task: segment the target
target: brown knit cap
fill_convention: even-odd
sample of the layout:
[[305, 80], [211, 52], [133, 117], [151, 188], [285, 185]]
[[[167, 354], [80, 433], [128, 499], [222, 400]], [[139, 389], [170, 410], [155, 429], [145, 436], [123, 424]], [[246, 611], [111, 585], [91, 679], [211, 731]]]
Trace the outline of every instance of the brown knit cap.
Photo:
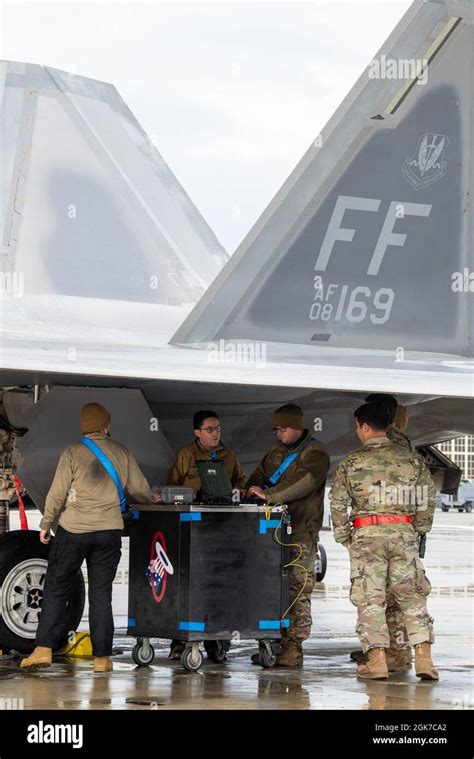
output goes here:
[[80, 426], [82, 434], [89, 434], [95, 432], [99, 432], [109, 424], [111, 419], [110, 413], [101, 404], [95, 403], [90, 403], [83, 406], [80, 415]]
[[273, 427], [288, 427], [299, 430], [304, 430], [303, 410], [298, 406], [294, 404], [286, 404], [275, 411], [273, 417]]
[[408, 412], [407, 407], [402, 405], [398, 405], [396, 411], [395, 417], [393, 423], [397, 429], [401, 431], [401, 432], [405, 432], [408, 424]]

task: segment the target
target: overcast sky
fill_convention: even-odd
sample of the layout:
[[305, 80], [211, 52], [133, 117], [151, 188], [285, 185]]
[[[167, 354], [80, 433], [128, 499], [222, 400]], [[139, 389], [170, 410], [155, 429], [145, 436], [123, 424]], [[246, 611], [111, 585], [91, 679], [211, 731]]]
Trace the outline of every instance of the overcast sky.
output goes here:
[[42, 64], [113, 83], [229, 253], [233, 252], [411, 3], [407, 0], [304, 2], [133, 3], [93, 2], [30, 3], [6, 2], [2, 6], [1, 58]]

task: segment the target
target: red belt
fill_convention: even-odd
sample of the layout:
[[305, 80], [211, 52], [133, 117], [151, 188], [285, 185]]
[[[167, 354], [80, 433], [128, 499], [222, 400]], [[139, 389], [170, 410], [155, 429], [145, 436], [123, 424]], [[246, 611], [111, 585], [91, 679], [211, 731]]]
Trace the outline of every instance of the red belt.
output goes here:
[[387, 515], [381, 515], [377, 516], [370, 516], [358, 518], [355, 519], [353, 524], [355, 529], [356, 528], [364, 526], [392, 523], [409, 523], [413, 520], [410, 516], [406, 515], [401, 516]]

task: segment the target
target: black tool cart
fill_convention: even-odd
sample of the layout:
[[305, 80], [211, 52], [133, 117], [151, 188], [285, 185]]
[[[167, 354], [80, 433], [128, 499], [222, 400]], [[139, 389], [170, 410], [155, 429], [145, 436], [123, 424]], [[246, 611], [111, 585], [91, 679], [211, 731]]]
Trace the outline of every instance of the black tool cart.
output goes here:
[[183, 666], [189, 671], [195, 671], [201, 666], [203, 659], [199, 644], [203, 641], [208, 657], [216, 662], [225, 661], [230, 639], [255, 639], [259, 641], [260, 663], [265, 667], [274, 666], [282, 629], [289, 625], [289, 618], [282, 618], [288, 607], [288, 578], [285, 566], [289, 560], [289, 518], [282, 507], [270, 509], [254, 504], [212, 506], [195, 504], [133, 506], [129, 528], [130, 542], [128, 634], [138, 639], [133, 651], [134, 661], [140, 665], [150, 665], [155, 655], [149, 638], [177, 639], [186, 643], [181, 659]]

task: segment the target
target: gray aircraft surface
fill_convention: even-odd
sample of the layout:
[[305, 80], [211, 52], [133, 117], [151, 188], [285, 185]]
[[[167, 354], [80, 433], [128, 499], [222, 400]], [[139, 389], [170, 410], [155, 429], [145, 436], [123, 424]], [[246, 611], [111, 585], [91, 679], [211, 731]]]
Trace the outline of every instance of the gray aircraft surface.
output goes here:
[[[33, 503], [42, 511], [60, 451], [78, 438], [78, 412], [86, 401], [102, 402], [112, 413], [112, 435], [132, 449], [151, 483], [164, 484], [175, 449], [193, 439], [192, 414], [199, 408], [214, 408], [221, 418], [224, 441], [235, 450], [248, 474], [272, 441], [272, 410], [292, 401], [304, 407], [307, 424], [329, 446], [334, 464], [356, 444], [351, 414], [369, 392], [390, 392], [410, 408], [409, 434], [426, 458], [442, 492], [455, 493], [461, 473], [433, 444], [458, 435], [474, 433], [473, 317], [474, 299], [473, 129], [474, 7], [471, 2], [415, 1], [230, 259], [112, 85], [42, 66], [16, 62], [3, 62], [0, 72], [2, 159], [0, 212], [2, 235], [0, 350], [1, 419], [0, 542], [0, 647], [26, 651], [33, 647], [47, 558], [35, 531], [9, 531], [8, 505], [15, 500], [12, 478], [17, 474]], [[69, 629], [75, 629], [82, 615], [84, 587], [80, 576], [70, 604]]]

